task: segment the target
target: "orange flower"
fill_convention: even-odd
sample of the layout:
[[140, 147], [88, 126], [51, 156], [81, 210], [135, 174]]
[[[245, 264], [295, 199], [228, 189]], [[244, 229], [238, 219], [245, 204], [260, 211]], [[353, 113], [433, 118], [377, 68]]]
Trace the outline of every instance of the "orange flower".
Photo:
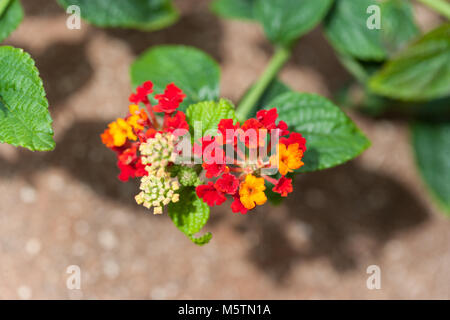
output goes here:
[[141, 131], [144, 129], [144, 125], [148, 119], [148, 117], [146, 113], [143, 109], [140, 110], [138, 105], [132, 104], [129, 107], [130, 116], [127, 118], [127, 122], [133, 129], [137, 131]]
[[133, 131], [132, 127], [122, 118], [118, 118], [117, 121], [113, 122], [108, 125], [108, 129], [101, 135], [103, 143], [110, 147], [120, 147], [124, 145], [128, 139], [135, 141], [137, 138]]
[[240, 200], [246, 209], [253, 209], [257, 205], [262, 205], [268, 200], [264, 192], [265, 188], [264, 182], [264, 178], [258, 178], [252, 175], [253, 174], [248, 174], [245, 179], [245, 181], [241, 183], [239, 191]]
[[281, 175], [285, 176], [287, 173], [299, 168], [305, 164], [302, 162], [303, 152], [300, 148], [298, 143], [291, 144], [287, 147], [285, 144], [279, 143], [278, 154], [271, 157], [271, 164], [277, 166], [279, 171]]

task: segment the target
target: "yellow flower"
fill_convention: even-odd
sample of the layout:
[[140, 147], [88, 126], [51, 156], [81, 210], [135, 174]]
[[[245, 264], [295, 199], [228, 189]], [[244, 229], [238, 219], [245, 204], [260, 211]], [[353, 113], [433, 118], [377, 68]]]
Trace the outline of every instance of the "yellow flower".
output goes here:
[[143, 124], [148, 118], [146, 113], [144, 109], [140, 110], [138, 105], [131, 104], [129, 107], [130, 116], [128, 117], [127, 122], [132, 128], [138, 131], [140, 131], [144, 129], [144, 125]]
[[112, 137], [113, 145], [117, 147], [123, 146], [126, 142], [127, 139], [134, 140], [138, 139], [137, 138], [133, 131], [132, 127], [124, 120], [125, 119], [120, 118], [116, 120], [118, 121], [113, 122], [108, 126], [109, 130], [109, 135]]
[[299, 143], [290, 144], [287, 148], [285, 144], [280, 143], [279, 146], [278, 154], [271, 157], [271, 164], [277, 166], [279, 171], [282, 176], [286, 175], [287, 173], [299, 168], [305, 164], [302, 162], [303, 152], [299, 147]]
[[258, 178], [252, 175], [253, 174], [248, 174], [245, 179], [245, 181], [241, 183], [239, 191], [240, 199], [241, 203], [243, 204], [246, 209], [253, 209], [257, 205], [262, 205], [268, 200], [264, 192], [265, 188], [264, 182], [264, 178]]

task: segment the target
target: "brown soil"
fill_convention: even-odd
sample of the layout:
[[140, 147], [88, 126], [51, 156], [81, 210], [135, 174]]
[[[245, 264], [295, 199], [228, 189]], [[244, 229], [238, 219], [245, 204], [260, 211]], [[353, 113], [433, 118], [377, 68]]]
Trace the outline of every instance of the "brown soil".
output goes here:
[[[134, 183], [122, 184], [117, 179], [113, 154], [102, 146], [98, 136], [107, 123], [124, 112], [131, 87], [128, 72], [129, 65], [137, 55], [152, 45], [169, 43], [192, 45], [206, 51], [219, 61], [223, 70], [222, 95], [236, 101], [258, 76], [270, 57], [272, 51], [257, 25], [240, 22], [219, 20], [207, 10], [208, 1], [192, 0], [176, 1], [183, 14], [180, 22], [170, 28], [152, 33], [117, 30], [103, 30], [83, 23], [81, 30], [68, 30], [65, 26], [66, 14], [52, 0], [21, 0], [26, 9], [26, 19], [6, 43], [26, 49], [34, 57], [43, 77], [51, 106], [57, 144], [55, 152], [35, 153], [0, 145], [0, 298], [67, 299], [147, 298], [316, 299], [373, 299], [450, 298], [450, 222], [430, 201], [416, 171], [411, 153], [407, 123], [401, 120], [376, 120], [354, 113], [350, 115], [372, 140], [373, 146], [355, 161], [331, 170], [298, 176], [294, 194], [280, 207], [265, 206], [253, 214], [244, 216], [232, 214], [226, 207], [214, 210], [206, 229], [214, 233], [213, 241], [205, 247], [197, 247], [175, 228], [167, 216], [153, 216], [132, 201], [137, 188]], [[329, 97], [350, 78], [340, 65], [318, 28], [299, 43], [292, 60], [282, 73], [281, 78], [296, 90], [318, 93]], [[82, 273], [82, 290], [68, 290], [66, 268], [70, 265], [79, 265]], [[382, 290], [367, 290], [368, 265], [379, 265], [382, 273]], [[438, 18], [422, 7], [416, 7], [424, 30], [440, 23]]]

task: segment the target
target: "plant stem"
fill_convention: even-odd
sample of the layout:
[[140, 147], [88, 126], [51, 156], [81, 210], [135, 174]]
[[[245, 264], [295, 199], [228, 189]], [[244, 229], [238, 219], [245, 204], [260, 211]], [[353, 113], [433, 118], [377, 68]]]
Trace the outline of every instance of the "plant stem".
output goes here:
[[246, 95], [237, 108], [236, 115], [238, 120], [241, 122], [245, 121], [256, 104], [262, 96], [267, 88], [273, 80], [290, 57], [291, 55], [291, 49], [286, 47], [278, 47], [275, 53], [267, 67], [264, 72], [260, 78], [256, 83], [250, 90], [250, 92]]
[[420, 2], [424, 4], [433, 9], [448, 19], [450, 19], [450, 4], [445, 0], [417, 0]]

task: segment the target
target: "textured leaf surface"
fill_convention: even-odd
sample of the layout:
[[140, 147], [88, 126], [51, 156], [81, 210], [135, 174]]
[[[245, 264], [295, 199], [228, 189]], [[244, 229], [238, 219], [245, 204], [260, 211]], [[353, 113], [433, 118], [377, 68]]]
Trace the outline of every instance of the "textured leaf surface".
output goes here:
[[405, 46], [412, 39], [419, 35], [419, 29], [415, 22], [411, 2], [408, 0], [386, 0], [381, 3], [382, 20], [381, 18], [382, 26], [382, 37], [383, 43], [388, 53], [394, 53]]
[[211, 57], [199, 50], [191, 47], [181, 46], [160, 46], [152, 48], [140, 56], [131, 66], [131, 76], [133, 85], [137, 86], [148, 80], [153, 81], [155, 88], [155, 92], [162, 92], [168, 83], [174, 83], [183, 90], [187, 96], [179, 110], [185, 110], [189, 105], [206, 100], [218, 100], [219, 95], [220, 73], [220, 69], [218, 65]]
[[32, 150], [50, 150], [54, 148], [55, 144], [53, 140], [52, 120], [48, 111], [48, 103], [39, 73], [30, 56], [22, 50], [7, 46], [4, 46], [0, 48], [0, 142], [5, 142], [17, 146], [22, 146]]
[[254, 4], [257, 0], [214, 0], [211, 5], [212, 10], [217, 14], [225, 18], [238, 19], [254, 19], [253, 8]]
[[225, 99], [221, 99], [219, 102], [207, 101], [192, 105], [188, 108], [186, 112], [187, 120], [189, 124], [191, 129], [192, 129], [196, 126], [196, 122], [200, 122], [202, 127], [202, 135], [203, 137], [207, 131], [211, 135], [215, 135], [217, 131], [218, 125], [221, 119], [231, 119], [236, 120], [235, 111], [233, 104], [229, 101]]
[[413, 127], [413, 144], [418, 167], [422, 176], [429, 188], [431, 192], [440, 204], [441, 204], [450, 216], [450, 122], [443, 123], [416, 123]]
[[256, 0], [254, 11], [255, 18], [261, 23], [269, 40], [276, 44], [283, 45], [289, 45], [301, 36], [309, 31], [317, 25], [326, 14], [333, 2], [332, 0], [316, 0], [312, 1], [308, 0]]
[[169, 204], [168, 212], [170, 217], [179, 230], [180, 230], [190, 238], [195, 244], [202, 245], [208, 243], [212, 237], [212, 233], [207, 233], [200, 237], [194, 237], [195, 234], [201, 231], [201, 230], [207, 222], [209, 218], [210, 209], [208, 205], [198, 198], [193, 188], [186, 188], [181, 191], [179, 202]]
[[2, 14], [0, 14], [0, 42], [7, 38], [18, 26], [22, 20], [24, 15], [23, 10], [19, 1], [17, 0], [13, 0], [7, 5], [6, 5]]
[[375, 92], [379, 94], [394, 98], [406, 100], [427, 100], [446, 96], [450, 94], [450, 24], [446, 24], [429, 33], [413, 44], [391, 61], [386, 64], [379, 72], [374, 75], [370, 82], [370, 88]]
[[[385, 59], [389, 54], [397, 51], [418, 34], [418, 29], [415, 23], [410, 2], [403, 0], [386, 0], [382, 2], [375, 0], [336, 0], [335, 5], [325, 21], [325, 32], [332, 45], [341, 53], [363, 60], [371, 60], [380, 61]], [[375, 11], [368, 11], [368, 7], [375, 5], [380, 9], [380, 17], [381, 29], [369, 29], [367, 25], [368, 21], [372, 22], [371, 17]]]
[[67, 9], [71, 5], [76, 5], [80, 7], [81, 11], [81, 16], [86, 20], [95, 25], [102, 27], [111, 27], [132, 28], [146, 30], [154, 30], [166, 27], [176, 21], [178, 17], [178, 13], [174, 8], [170, 0], [117, 0], [113, 1], [109, 0], [58, 0], [61, 6]]
[[382, 39], [381, 30], [377, 29], [369, 29], [367, 26], [367, 20], [370, 16], [367, 12], [367, 7], [380, 4], [375, 0], [336, 0], [333, 8], [325, 21], [325, 32], [330, 42], [338, 51], [363, 60], [383, 60], [386, 56], [386, 51], [383, 45]]
[[363, 133], [357, 127], [349, 117], [344, 114], [341, 110], [327, 99], [317, 95], [292, 92], [288, 92], [274, 99], [271, 103], [272, 106], [277, 106], [280, 120], [284, 120], [288, 125], [291, 131], [299, 132], [307, 139], [307, 150], [303, 161], [305, 164], [298, 172], [309, 172], [333, 167], [341, 164], [356, 157], [369, 147], [370, 143]]

